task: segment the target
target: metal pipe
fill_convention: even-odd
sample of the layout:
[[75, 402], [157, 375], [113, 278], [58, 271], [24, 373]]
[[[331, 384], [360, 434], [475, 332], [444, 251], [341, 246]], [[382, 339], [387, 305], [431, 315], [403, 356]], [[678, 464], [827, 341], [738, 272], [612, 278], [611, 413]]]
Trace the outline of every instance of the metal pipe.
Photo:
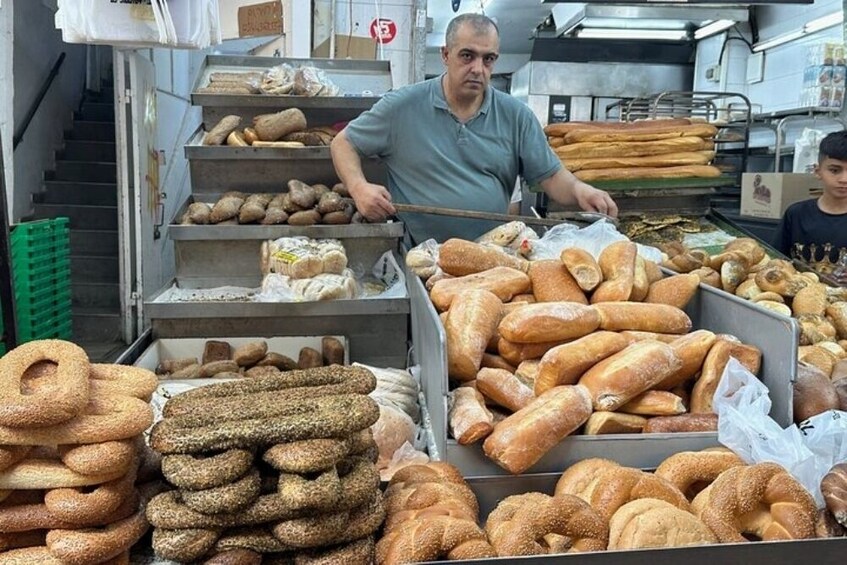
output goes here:
[[21, 126], [14, 135], [13, 140], [13, 150], [18, 146], [30, 124], [30, 123], [41, 104], [46, 94], [58, 73], [66, 57], [66, 53], [62, 52], [53, 66], [50, 72], [43, 83], [34, 102], [30, 107], [22, 122]]
[[16, 331], [16, 318], [12, 280], [11, 255], [9, 241], [9, 223], [7, 211], [7, 205], [4, 170], [2, 134], [0, 134], [0, 220], [2, 224], [0, 228], [0, 309], [2, 309], [2, 318], [4, 330], [0, 336], [8, 352], [15, 347], [17, 338]]
[[328, 58], [333, 59], [335, 58], [336, 44], [336, 4], [337, 0], [331, 0], [330, 5], [330, 24], [329, 53]]

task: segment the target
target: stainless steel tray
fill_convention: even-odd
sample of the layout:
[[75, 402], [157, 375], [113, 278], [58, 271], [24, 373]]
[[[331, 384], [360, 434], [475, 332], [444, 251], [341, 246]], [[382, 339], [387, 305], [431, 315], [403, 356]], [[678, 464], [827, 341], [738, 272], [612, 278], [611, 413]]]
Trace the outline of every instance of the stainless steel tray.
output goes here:
[[[793, 382], [796, 376], [798, 325], [793, 319], [773, 313], [727, 293], [702, 285], [686, 309], [696, 328], [704, 328], [720, 333], [729, 333], [761, 349], [763, 355], [762, 380], [769, 387], [772, 404], [771, 416], [783, 427], [793, 422]], [[412, 339], [415, 362], [421, 364], [421, 381], [430, 411], [439, 451], [446, 460], [458, 466], [465, 476], [499, 475], [507, 472], [485, 456], [480, 445], [461, 446], [447, 436], [447, 404], [448, 382], [444, 329], [420, 279], [406, 271], [412, 307]], [[557, 472], [579, 460], [592, 457], [609, 457], [632, 467], [651, 468], [673, 453], [718, 445], [716, 432], [666, 434], [627, 434], [596, 436], [571, 435], [543, 457], [528, 471], [534, 473]]]
[[[770, 565], [796, 565], [800, 563], [813, 563], [817, 565], [843, 563], [844, 553], [847, 549], [847, 537], [809, 540], [776, 542], [757, 542], [662, 549], [655, 549], [568, 554], [551, 556], [515, 557], [462, 561], [469, 564], [496, 563], [512, 563], [524, 565], [582, 564], [603, 565], [700, 565], [766, 563]], [[479, 500], [481, 523], [496, 506], [499, 501], [511, 495], [535, 491], [552, 494], [560, 473], [553, 473], [512, 477], [493, 476], [466, 479]]]
[[[184, 147], [185, 155], [189, 162], [192, 192], [220, 194], [232, 190], [248, 192], [283, 192], [288, 180], [297, 179], [310, 184], [320, 183], [331, 186], [339, 181], [333, 166], [329, 147], [312, 147], [294, 148], [207, 146], [201, 144], [203, 132], [198, 128]], [[369, 181], [383, 184], [387, 182], [387, 171], [385, 165], [376, 159], [362, 159], [363, 173]]]

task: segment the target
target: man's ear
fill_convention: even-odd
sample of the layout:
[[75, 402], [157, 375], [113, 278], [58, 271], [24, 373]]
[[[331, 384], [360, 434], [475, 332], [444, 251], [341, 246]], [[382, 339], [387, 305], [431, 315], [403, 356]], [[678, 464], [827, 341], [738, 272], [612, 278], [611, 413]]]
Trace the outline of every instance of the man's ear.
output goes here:
[[446, 46], [442, 46], [441, 49], [441, 56], [442, 62], [446, 65], [447, 63], [448, 49]]

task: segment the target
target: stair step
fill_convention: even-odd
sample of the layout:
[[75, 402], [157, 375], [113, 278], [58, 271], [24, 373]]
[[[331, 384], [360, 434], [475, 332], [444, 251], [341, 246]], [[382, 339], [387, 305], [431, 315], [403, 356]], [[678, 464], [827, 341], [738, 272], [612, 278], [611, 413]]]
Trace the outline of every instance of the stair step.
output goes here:
[[80, 283], [72, 282], [71, 286], [72, 292], [72, 305], [74, 308], [79, 307], [94, 307], [114, 309], [120, 309], [120, 287], [118, 283]]
[[117, 257], [119, 253], [119, 238], [117, 230], [70, 229], [70, 247], [72, 254], [80, 256], [104, 256]]
[[117, 230], [118, 224], [117, 206], [94, 206], [67, 204], [47, 204], [35, 203], [34, 208], [34, 219], [45, 219], [68, 216], [71, 228], [86, 228], [96, 230]]
[[116, 142], [110, 141], [70, 140], [66, 140], [63, 149], [57, 152], [57, 160], [77, 161], [116, 162]]
[[112, 104], [114, 100], [114, 88], [110, 87], [102, 87], [99, 91], [93, 91], [89, 90], [85, 92], [85, 100], [97, 103], [107, 103]]
[[99, 342], [109, 342], [118, 340], [121, 336], [122, 329], [120, 313], [118, 309], [94, 307], [72, 307], [73, 339], [76, 343], [80, 341]]
[[75, 119], [84, 121], [103, 122], [114, 122], [114, 104], [103, 101], [98, 101], [86, 100], [82, 105], [80, 111], [75, 113]]
[[33, 202], [44, 204], [66, 204], [96, 206], [117, 206], [117, 185], [108, 183], [94, 183], [59, 181], [46, 181], [44, 185], [46, 190], [33, 195]]
[[78, 161], [67, 161], [57, 160], [55, 164], [55, 170], [46, 172], [46, 180], [56, 180], [111, 183], [116, 183], [117, 179], [116, 163], [102, 162]]
[[75, 120], [71, 130], [65, 132], [65, 138], [77, 140], [111, 141], [115, 141], [115, 126], [114, 122], [109, 122], [87, 121]]
[[119, 283], [119, 258], [116, 256], [89, 256], [71, 255], [70, 259], [71, 263], [71, 279], [72, 283]]

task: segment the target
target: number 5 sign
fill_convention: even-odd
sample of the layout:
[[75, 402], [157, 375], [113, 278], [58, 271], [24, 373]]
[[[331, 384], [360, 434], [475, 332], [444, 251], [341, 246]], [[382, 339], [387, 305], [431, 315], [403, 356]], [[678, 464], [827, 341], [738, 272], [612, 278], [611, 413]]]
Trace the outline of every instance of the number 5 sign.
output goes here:
[[372, 20], [369, 28], [371, 37], [375, 40], [383, 44], [388, 44], [397, 36], [397, 26], [393, 20], [384, 18]]

